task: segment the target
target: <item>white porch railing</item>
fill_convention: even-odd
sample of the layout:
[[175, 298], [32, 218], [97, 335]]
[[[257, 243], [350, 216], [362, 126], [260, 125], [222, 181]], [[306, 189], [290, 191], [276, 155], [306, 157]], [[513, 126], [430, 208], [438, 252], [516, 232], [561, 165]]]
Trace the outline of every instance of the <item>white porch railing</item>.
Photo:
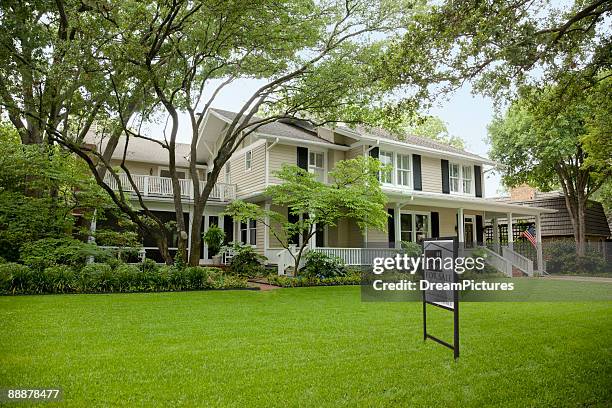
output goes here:
[[[174, 196], [171, 178], [154, 176], [140, 175], [132, 175], [132, 179], [137, 189], [143, 196], [164, 197], [170, 198]], [[226, 201], [233, 201], [236, 197], [236, 184], [216, 183], [213, 188], [209, 197], [211, 200]], [[193, 188], [192, 181], [188, 179], [179, 179], [179, 183], [182, 197], [193, 199]], [[135, 190], [125, 173], [119, 173], [118, 177], [123, 191], [135, 194]], [[119, 185], [116, 180], [111, 174], [107, 174], [104, 179], [111, 189], [119, 192]], [[201, 190], [206, 183], [201, 182]]]
[[534, 275], [533, 270], [533, 261], [530, 259], [524, 256], [509, 248], [504, 246], [502, 249], [502, 254], [504, 258], [510, 261], [512, 265], [519, 269], [526, 274], [531, 277]]
[[494, 267], [501, 272], [510, 277], [512, 277], [512, 265], [511, 261], [503, 257], [497, 253], [486, 247], [481, 247], [486, 251], [487, 257], [486, 262]]
[[323, 253], [329, 256], [335, 256], [341, 258], [346, 265], [354, 266], [367, 265], [372, 265], [374, 258], [385, 257], [392, 257], [401, 251], [399, 249], [391, 248], [344, 248], [322, 247], [318, 247], [311, 250]]

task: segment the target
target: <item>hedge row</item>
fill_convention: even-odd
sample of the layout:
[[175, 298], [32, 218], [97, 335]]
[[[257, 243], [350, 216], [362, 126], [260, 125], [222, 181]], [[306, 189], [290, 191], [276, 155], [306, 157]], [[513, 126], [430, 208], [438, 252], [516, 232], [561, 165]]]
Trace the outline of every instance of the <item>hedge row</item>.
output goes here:
[[175, 291], [213, 289], [247, 288], [247, 279], [224, 274], [222, 270], [217, 268], [195, 267], [190, 267], [182, 269], [170, 266], [163, 266], [156, 268], [146, 268], [131, 264], [120, 264], [113, 269], [110, 265], [98, 263], [89, 264], [78, 270], [66, 265], [59, 265], [48, 267], [43, 270], [32, 269], [27, 266], [15, 263], [0, 264], [0, 293], [5, 294], [83, 293], [136, 292]]
[[339, 276], [326, 278], [314, 277], [300, 277], [272, 276], [268, 277], [268, 282], [272, 285], [280, 286], [285, 288], [292, 287], [323, 286], [352, 285], [361, 285], [361, 275], [357, 272], [352, 271], [344, 276]]

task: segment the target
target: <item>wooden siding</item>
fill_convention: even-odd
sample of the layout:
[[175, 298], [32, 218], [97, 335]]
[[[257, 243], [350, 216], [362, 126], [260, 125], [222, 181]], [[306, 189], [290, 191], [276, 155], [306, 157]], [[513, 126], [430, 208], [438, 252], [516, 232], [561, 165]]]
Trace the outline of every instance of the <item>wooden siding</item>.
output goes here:
[[241, 153], [230, 160], [231, 182], [237, 186], [237, 194], [239, 198], [244, 195], [258, 191], [263, 190], [265, 183], [265, 144], [253, 147], [251, 170], [245, 172], [245, 157], [246, 151], [242, 151]]
[[281, 144], [277, 144], [268, 151], [269, 166], [268, 164], [269, 176], [268, 180], [270, 184], [280, 184], [281, 180], [274, 175], [274, 172], [280, 170], [283, 164], [297, 165], [297, 150], [296, 146]]
[[422, 192], [429, 192], [442, 193], [441, 161], [439, 158], [430, 157], [426, 156], [422, 156], [421, 159]]

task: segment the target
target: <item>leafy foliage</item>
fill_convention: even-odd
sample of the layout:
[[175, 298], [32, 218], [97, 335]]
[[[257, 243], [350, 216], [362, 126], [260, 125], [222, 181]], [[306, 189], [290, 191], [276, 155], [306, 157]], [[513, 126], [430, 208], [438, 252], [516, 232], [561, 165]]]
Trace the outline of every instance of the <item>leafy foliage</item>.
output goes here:
[[25, 243], [22, 248], [20, 260], [25, 264], [31, 267], [35, 270], [42, 270], [48, 267], [56, 265], [69, 265], [75, 267], [82, 267], [90, 256], [100, 260], [106, 260], [110, 255], [108, 252], [92, 244], [84, 243], [76, 239], [68, 237], [63, 238], [46, 238], [36, 241]]
[[210, 226], [204, 235], [204, 240], [208, 246], [209, 252], [213, 256], [218, 254], [223, 243], [225, 239], [225, 232], [219, 227], [215, 225]]
[[347, 275], [348, 269], [341, 258], [314, 251], [309, 251], [305, 256], [306, 261], [301, 273], [305, 277], [314, 277], [322, 279], [327, 278], [342, 277]]
[[361, 285], [361, 273], [357, 270], [350, 269], [344, 276], [327, 277], [307, 276], [290, 277], [274, 275], [267, 278], [270, 284], [283, 287], [296, 287], [319, 286]]
[[232, 246], [235, 253], [230, 263], [229, 268], [230, 273], [235, 276], [251, 277], [258, 277], [266, 274], [264, 264], [267, 259], [266, 257], [255, 252], [255, 251], [251, 246], [238, 244]]
[[575, 242], [564, 240], [546, 242], [543, 248], [546, 262], [547, 272], [553, 274], [577, 274], [594, 275], [606, 273], [610, 274], [612, 271], [612, 264], [608, 263], [602, 253], [592, 248], [588, 248], [583, 256], [576, 256], [576, 246]]

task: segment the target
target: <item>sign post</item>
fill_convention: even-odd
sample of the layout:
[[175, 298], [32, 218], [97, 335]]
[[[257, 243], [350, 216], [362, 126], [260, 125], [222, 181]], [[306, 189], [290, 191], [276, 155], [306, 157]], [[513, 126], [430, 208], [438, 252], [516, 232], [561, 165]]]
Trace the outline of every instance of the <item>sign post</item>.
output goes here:
[[[423, 301], [423, 331], [424, 341], [430, 339], [440, 344], [453, 350], [455, 359], [459, 358], [459, 295], [456, 285], [450, 290], [440, 290], [436, 288], [431, 289], [427, 287], [422, 291]], [[454, 268], [455, 263], [458, 253], [458, 244], [456, 236], [448, 238], [428, 238], [423, 241], [423, 252], [424, 256], [423, 271], [423, 278], [430, 287], [431, 284], [457, 284], [458, 280]], [[453, 316], [454, 336], [452, 344], [437, 337], [431, 334], [427, 330], [427, 307], [428, 305], [452, 312]]]

